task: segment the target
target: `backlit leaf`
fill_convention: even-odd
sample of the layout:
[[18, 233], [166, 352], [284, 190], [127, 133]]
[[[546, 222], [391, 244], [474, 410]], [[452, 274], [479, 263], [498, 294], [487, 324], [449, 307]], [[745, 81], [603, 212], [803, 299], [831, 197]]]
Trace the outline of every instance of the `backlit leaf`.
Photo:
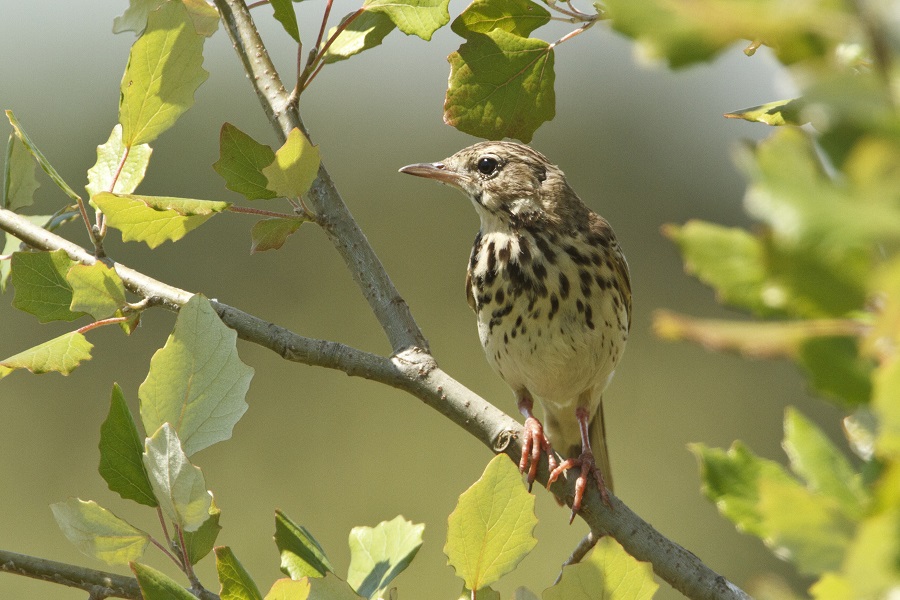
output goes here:
[[68, 501], [52, 504], [51, 509], [57, 522], [65, 536], [83, 553], [111, 564], [126, 564], [141, 557], [149, 541], [149, 535], [127, 523], [93, 501], [84, 501], [71, 497]]
[[367, 11], [382, 12], [386, 14], [402, 32], [408, 35], [415, 35], [429, 42], [435, 31], [449, 22], [448, 0], [366, 0], [363, 6]]
[[171, 0], [149, 14], [146, 29], [132, 47], [121, 87], [119, 119], [123, 127], [122, 138], [125, 145], [131, 147], [152, 141], [173, 125], [178, 118], [193, 105], [195, 91], [209, 75], [202, 67], [203, 58], [202, 53], [204, 37], [196, 32], [189, 13], [183, 2]]
[[530, 552], [537, 542], [531, 533], [537, 522], [534, 512], [535, 497], [527, 492], [517, 468], [507, 456], [501, 454], [492, 459], [479, 480], [460, 496], [457, 506], [449, 517], [447, 540], [444, 550], [449, 562], [470, 590], [478, 590], [491, 584], [510, 571]]
[[734, 118], [776, 126], [788, 124], [793, 125], [802, 125], [809, 121], [803, 117], [801, 112], [805, 105], [801, 99], [788, 99], [769, 103], [725, 114], [725, 118]]
[[13, 305], [20, 310], [36, 316], [41, 323], [57, 320], [72, 321], [84, 315], [82, 312], [72, 312], [70, 308], [73, 296], [73, 290], [65, 278], [68, 271], [76, 262], [70, 259], [63, 249], [51, 252], [15, 252], [11, 260], [11, 281], [16, 289]]
[[296, 580], [287, 578], [283, 578], [275, 581], [270, 590], [266, 595], [264, 600], [307, 600], [310, 593], [310, 583], [308, 579]]
[[112, 192], [120, 194], [131, 194], [143, 179], [152, 153], [152, 148], [147, 144], [140, 144], [129, 148], [122, 143], [122, 124], [116, 124], [107, 142], [97, 147], [97, 162], [88, 171], [88, 183], [86, 189], [90, 198], [101, 192]]
[[[384, 12], [363, 11], [347, 26], [327, 49], [323, 59], [325, 63], [332, 63], [347, 59], [351, 56], [380, 45], [382, 41], [396, 26], [389, 16]], [[328, 40], [335, 34], [337, 26], [328, 31]], [[349, 19], [355, 12], [346, 16], [344, 20]]]
[[360, 600], [361, 596], [357, 595], [353, 590], [348, 583], [340, 579], [333, 573], [329, 573], [321, 578], [313, 578], [309, 579], [310, 589], [308, 600]]
[[92, 265], [76, 264], [71, 267], [66, 276], [66, 280], [72, 286], [73, 296], [71, 306], [71, 311], [88, 313], [96, 320], [109, 317], [127, 304], [124, 284], [114, 269], [99, 261]]
[[90, 351], [94, 346], [80, 333], [75, 330], [0, 361], [0, 379], [17, 369], [26, 369], [36, 374], [51, 372], [58, 372], [64, 375], [69, 375], [82, 361], [91, 359]]
[[276, 151], [274, 161], [261, 171], [268, 181], [267, 188], [282, 197], [292, 198], [305, 194], [317, 176], [320, 160], [318, 148], [312, 145], [307, 138], [298, 128], [294, 128], [289, 134], [284, 144]]
[[163, 573], [143, 564], [132, 562], [130, 566], [137, 579], [144, 600], [196, 600], [196, 596]]
[[564, 567], [559, 583], [546, 590], [542, 596], [544, 600], [649, 600], [660, 586], [654, 581], [651, 563], [640, 562], [628, 554], [614, 538], [605, 535], [598, 542], [588, 556], [579, 563]]
[[251, 228], [251, 253], [281, 248], [289, 236], [296, 232], [305, 220], [301, 218], [268, 218], [259, 221]]
[[896, 460], [900, 455], [900, 401], [900, 358], [894, 356], [879, 367], [874, 378], [874, 389], [871, 409], [878, 419], [877, 435], [875, 442], [876, 455], [885, 459]]
[[423, 543], [422, 536], [425, 524], [414, 524], [400, 516], [389, 522], [382, 522], [374, 528], [366, 527], [355, 527], [351, 530], [349, 543], [351, 554], [351, 562], [348, 571], [347, 581], [358, 594], [371, 599], [380, 597], [393, 579], [409, 565]]
[[228, 208], [230, 203], [225, 202], [166, 197], [158, 197], [135, 195], [119, 195], [103, 192], [93, 197], [92, 201], [106, 215], [109, 226], [121, 230], [123, 241], [143, 241], [152, 249], [167, 241], [176, 241], [201, 225], [215, 214]]
[[150, 437], [146, 440], [145, 451], [142, 457], [156, 498], [164, 514], [186, 531], [196, 531], [210, 516], [211, 496], [207, 490], [204, 478], [200, 469], [191, 464], [183, 449], [176, 431], [169, 423], [165, 423]]
[[163, 348], [157, 351], [151, 359], [150, 372], [139, 388], [140, 409], [145, 431], [155, 431], [165, 422], [171, 423], [181, 438], [185, 452], [190, 455], [217, 442], [230, 438], [234, 425], [247, 409], [245, 398], [254, 370], [240, 361], [236, 348], [236, 332], [224, 325], [207, 300], [196, 294], [180, 311], [173, 331]]
[[116, 492], [123, 498], [133, 500], [141, 504], [152, 507], [158, 506], [142, 457], [144, 449], [133, 418], [118, 384], [113, 384], [110, 408], [107, 418], [102, 425], [99, 445], [100, 455], [99, 473], [107, 483], [110, 490]]
[[0, 207], [15, 211], [21, 208], [32, 204], [34, 193], [40, 185], [35, 176], [35, 161], [19, 137], [13, 133], [9, 136], [5, 165], [3, 192], [3, 196], [0, 200]]
[[210, 552], [213, 548], [218, 535], [222, 528], [219, 523], [221, 511], [217, 506], [213, 497], [209, 509], [209, 518], [195, 531], [185, 531], [183, 534], [189, 560], [192, 564], [196, 564]]
[[[148, 15], [168, 0], [130, 0], [128, 8], [123, 15], [114, 18], [113, 25], [113, 33], [117, 34], [127, 31], [132, 31], [138, 35], [142, 34], [146, 28]], [[196, 31], [207, 37], [211, 36], [218, 28], [219, 17], [215, 7], [203, 0], [181, 0], [190, 14]]]
[[214, 170], [225, 179], [226, 187], [231, 190], [242, 194], [249, 199], [266, 199], [276, 197], [276, 193], [266, 188], [268, 182], [261, 170], [274, 162], [275, 153], [269, 146], [259, 143], [230, 123], [225, 123], [220, 130], [220, 158], [213, 166]]
[[296, 524], [280, 511], [276, 509], [276, 529], [274, 537], [276, 544], [281, 556], [281, 570], [292, 578], [297, 579], [308, 577], [318, 578], [323, 577], [329, 572], [333, 572], [333, 568], [320, 545], [303, 526]]
[[11, 110], [6, 110], [5, 113], [14, 130], [14, 135], [16, 135], [25, 147], [51, 179], [66, 195], [74, 201], [80, 198], [74, 191], [63, 179], [25, 132]]
[[223, 546], [215, 548], [216, 566], [219, 580], [222, 586], [220, 594], [221, 600], [263, 600], [258, 588], [246, 570], [229, 547]]
[[554, 66], [554, 50], [547, 42], [533, 38], [525, 38], [500, 29], [496, 29], [486, 34], [472, 34], [462, 46], [448, 57], [451, 68], [449, 84], [444, 105], [444, 121], [459, 130], [476, 136], [490, 139], [515, 138], [527, 143], [541, 124], [555, 117]]
[[527, 38], [536, 29], [550, 22], [550, 13], [541, 6], [530, 0], [475, 0], [453, 21], [451, 28], [459, 36], [467, 38], [473, 33], [479, 33], [486, 34], [496, 29], [500, 29], [515, 35]]

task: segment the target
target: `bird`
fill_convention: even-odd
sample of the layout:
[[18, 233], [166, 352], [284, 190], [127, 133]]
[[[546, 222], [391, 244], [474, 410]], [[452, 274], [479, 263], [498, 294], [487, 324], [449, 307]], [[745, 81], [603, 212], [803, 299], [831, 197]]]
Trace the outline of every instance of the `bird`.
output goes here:
[[[469, 259], [465, 286], [468, 303], [476, 315], [479, 337], [490, 366], [513, 390], [519, 411], [525, 418], [520, 468], [531, 490], [542, 452], [548, 455], [549, 476], [548, 487], [569, 469], [578, 469], [570, 523], [581, 508], [588, 481], [595, 482], [607, 507], [612, 484], [603, 413], [603, 396], [626, 345], [631, 323], [632, 299], [629, 269], [623, 252], [609, 223], [585, 204], [568, 183], [562, 170], [530, 146], [508, 141], [478, 142], [439, 162], [410, 164], [399, 172], [426, 178], [457, 188], [469, 198], [481, 222]], [[543, 422], [534, 414], [535, 403], [543, 407]], [[561, 462], [555, 459], [554, 447], [560, 452]]]

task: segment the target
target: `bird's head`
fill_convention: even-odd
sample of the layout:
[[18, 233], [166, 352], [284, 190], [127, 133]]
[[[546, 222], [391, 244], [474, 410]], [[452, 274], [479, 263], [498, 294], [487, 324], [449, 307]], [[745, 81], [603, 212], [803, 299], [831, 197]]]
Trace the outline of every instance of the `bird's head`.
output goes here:
[[513, 229], [533, 223], [558, 224], [569, 212], [578, 211], [583, 206], [566, 182], [563, 172], [538, 152], [523, 144], [501, 141], [487, 141], [470, 146], [442, 161], [434, 163], [418, 163], [401, 168], [400, 172], [431, 179], [456, 187], [469, 197], [481, 218], [482, 229]]

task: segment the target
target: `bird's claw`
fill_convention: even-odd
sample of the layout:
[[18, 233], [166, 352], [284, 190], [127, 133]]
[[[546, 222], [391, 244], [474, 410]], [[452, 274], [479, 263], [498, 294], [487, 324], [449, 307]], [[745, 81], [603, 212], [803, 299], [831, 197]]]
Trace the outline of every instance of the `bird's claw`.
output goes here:
[[569, 469], [579, 467], [580, 473], [575, 484], [575, 494], [572, 506], [572, 513], [570, 519], [570, 525], [574, 520], [575, 515], [581, 508], [587, 485], [588, 477], [592, 476], [597, 485], [604, 503], [607, 507], [612, 508], [605, 482], [601, 473], [597, 466], [592, 452], [586, 450], [579, 457], [567, 459], [554, 469], [552, 469], [548, 480], [548, 488], [558, 479], [560, 475]]
[[525, 419], [522, 452], [519, 467], [521, 473], [527, 473], [528, 488], [530, 492], [537, 473], [541, 452], [545, 452], [548, 457], [549, 468], [551, 472], [558, 468], [556, 459], [548, 438], [546, 436], [542, 425], [539, 420], [533, 417], [529, 417]]

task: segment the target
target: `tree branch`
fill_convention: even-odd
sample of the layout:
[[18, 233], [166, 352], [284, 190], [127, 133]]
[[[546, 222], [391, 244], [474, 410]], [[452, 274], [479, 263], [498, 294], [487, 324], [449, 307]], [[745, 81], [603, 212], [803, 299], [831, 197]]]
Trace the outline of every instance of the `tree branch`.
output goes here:
[[20, 554], [0, 549], [0, 571], [24, 576], [84, 590], [97, 598], [112, 597], [140, 600], [142, 596], [136, 579], [111, 573]]
[[[432, 356], [425, 349], [413, 347], [386, 358], [339, 343], [305, 337], [220, 302], [211, 302], [225, 324], [236, 330], [240, 338], [269, 349], [289, 361], [339, 370], [347, 374], [375, 381], [406, 391], [447, 417], [496, 453], [504, 452], [517, 462], [521, 454], [519, 423], [441, 370]], [[597, 490], [589, 485], [582, 510], [578, 513], [594, 532], [611, 534], [634, 558], [651, 563], [657, 575], [690, 598], [744, 600], [750, 598], [743, 591], [710, 569], [696, 556], [662, 535], [610, 493], [611, 509], [604, 505]], [[49, 251], [64, 249], [73, 260], [92, 265], [97, 259], [84, 249], [32, 223], [23, 217], [5, 209], [0, 209], [0, 229], [11, 233], [33, 248]], [[158, 281], [106, 258], [105, 263], [114, 268], [130, 291], [152, 299], [151, 303], [175, 310], [188, 301], [192, 294]], [[551, 486], [551, 492], [570, 506], [574, 498], [575, 477], [567, 476]], [[544, 460], [539, 468], [537, 480], [545, 486], [549, 473]]]

